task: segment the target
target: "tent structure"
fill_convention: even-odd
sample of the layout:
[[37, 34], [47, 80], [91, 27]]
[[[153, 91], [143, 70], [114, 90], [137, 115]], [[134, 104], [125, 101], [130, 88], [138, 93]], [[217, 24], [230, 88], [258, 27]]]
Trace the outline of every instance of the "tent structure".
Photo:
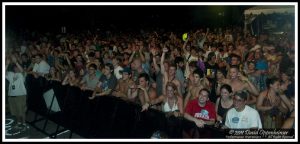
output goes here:
[[295, 7], [293, 6], [287, 6], [289, 5], [284, 6], [280, 6], [276, 5], [277, 6], [256, 6], [248, 9], [244, 11], [244, 15], [251, 15], [249, 14], [257, 15], [262, 14], [262, 13], [266, 15], [268, 14], [279, 13], [295, 13]]
[[282, 5], [284, 6], [276, 5], [267, 5], [265, 6], [255, 6], [251, 8], [245, 10], [244, 13], [245, 18], [244, 23], [244, 28], [245, 32], [247, 29], [247, 25], [251, 24], [258, 16], [263, 15], [279, 14], [286, 15], [291, 14], [295, 14], [295, 6], [293, 5]]

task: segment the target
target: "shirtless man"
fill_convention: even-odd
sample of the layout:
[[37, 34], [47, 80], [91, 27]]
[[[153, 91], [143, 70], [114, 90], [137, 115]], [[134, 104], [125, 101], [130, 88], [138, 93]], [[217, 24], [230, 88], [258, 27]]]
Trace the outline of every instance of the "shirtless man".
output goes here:
[[128, 90], [127, 95], [129, 100], [141, 105], [142, 105], [142, 111], [147, 110], [150, 106], [150, 102], [151, 98], [156, 96], [156, 89], [150, 86], [152, 85], [148, 84], [150, 83], [150, 79], [148, 75], [149, 74], [143, 73], [139, 75], [138, 80], [139, 84], [137, 85], [132, 85]]
[[258, 90], [256, 88], [249, 80], [249, 79], [241, 74], [238, 67], [236, 66], [231, 66], [230, 71], [229, 69], [229, 74], [230, 78], [228, 80], [224, 81], [225, 83], [230, 85], [232, 88], [233, 92], [246, 90], [252, 94], [256, 96], [260, 95], [259, 94]]
[[198, 95], [199, 91], [203, 88], [208, 88], [209, 83], [207, 79], [204, 76], [203, 72], [201, 70], [198, 69], [194, 70], [193, 74], [194, 78], [193, 84], [188, 87], [188, 92], [184, 100], [184, 110], [186, 106], [189, 101], [194, 99], [198, 97]]
[[160, 64], [161, 68], [161, 72], [163, 76], [163, 83], [169, 82], [173, 82], [177, 87], [179, 94], [182, 95], [181, 86], [180, 82], [177, 78], [176, 80], [176, 71], [177, 67], [175, 63], [173, 64], [168, 65], [168, 66], [167, 68], [165, 64], [164, 66], [164, 61], [166, 52], [168, 52], [168, 49], [167, 48], [163, 48], [163, 53], [162, 55]]
[[122, 98], [127, 99], [127, 92], [130, 87], [130, 86], [134, 85], [134, 81], [131, 79], [131, 75], [132, 73], [130, 68], [128, 67], [126, 67], [122, 70], [120, 70], [120, 73], [122, 73], [122, 78], [118, 80], [118, 81], [117, 85], [112, 94], [114, 96]]

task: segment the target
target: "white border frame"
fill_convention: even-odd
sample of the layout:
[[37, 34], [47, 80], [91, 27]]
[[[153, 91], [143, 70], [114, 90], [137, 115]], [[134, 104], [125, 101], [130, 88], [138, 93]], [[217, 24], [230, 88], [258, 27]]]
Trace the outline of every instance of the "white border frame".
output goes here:
[[3, 141], [9, 142], [20, 141], [20, 139], [6, 139], [5, 136], [5, 91], [5, 48], [6, 50], [5, 43], [5, 33], [6, 35], [5, 26], [5, 6], [22, 5], [51, 5], [55, 6], [70, 5], [82, 5], [80, 6], [87, 5], [85, 6], [94, 5], [150, 5], [154, 6], [163, 5], [181, 5], [179, 6], [190, 5], [192, 6], [197, 5], [211, 5], [218, 6], [216, 5], [230, 6], [228, 5], [235, 6], [242, 6], [251, 5], [255, 6], [260, 5], [295, 5], [295, 87], [296, 91], [295, 96], [295, 110], [296, 114], [295, 127], [296, 125], [295, 132], [295, 139], [22, 139], [22, 141], [27, 142], [36, 142], [40, 141], [51, 142], [95, 142], [99, 141], [104, 142], [113, 142], [111, 141], [120, 142], [127, 142], [131, 141], [136, 142], [182, 142], [214, 142], [212, 141], [221, 142], [228, 141], [254, 142], [258, 141], [263, 142], [268, 142], [272, 141], [277, 142], [297, 142], [298, 140], [298, 79], [298, 2], [278, 2], [274, 3], [266, 2], [239, 2], [241, 3], [233, 2], [228, 2], [224, 3], [218, 2], [188, 2], [190, 3], [184, 2], [139, 2], [46, 2], [13, 2], [3, 2], [2, 5], [2, 92], [3, 90], [2, 99], [2, 133]]

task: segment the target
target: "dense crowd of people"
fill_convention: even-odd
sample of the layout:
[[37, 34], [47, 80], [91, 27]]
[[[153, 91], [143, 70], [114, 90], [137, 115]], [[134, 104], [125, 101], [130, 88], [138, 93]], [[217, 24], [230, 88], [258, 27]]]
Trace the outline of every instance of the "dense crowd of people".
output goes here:
[[295, 57], [295, 44], [289, 33], [278, 36], [267, 34], [262, 34], [258, 36], [253, 36], [248, 32], [243, 31], [240, 27], [229, 27], [224, 29], [197, 28], [189, 31], [187, 39], [182, 39], [183, 32], [171, 31], [149, 31], [143, 30], [136, 32], [114, 32], [96, 33], [90, 32], [57, 34], [53, 33], [33, 33], [27, 32], [7, 40], [6, 56], [5, 60], [6, 66], [6, 78], [9, 82], [8, 97], [10, 108], [10, 112], [18, 118], [19, 125], [25, 125], [26, 91], [24, 82], [26, 75], [32, 74], [35, 78], [44, 77], [49, 80], [60, 81], [64, 85], [77, 86], [83, 90], [91, 90], [95, 92], [88, 98], [92, 101], [96, 97], [109, 95], [119, 97], [126, 101], [130, 101], [142, 105], [142, 111], [152, 108], [164, 112], [167, 116], [182, 117], [193, 122], [200, 128], [206, 125], [219, 126], [223, 128], [294, 128], [294, 111], [295, 83], [294, 79]]

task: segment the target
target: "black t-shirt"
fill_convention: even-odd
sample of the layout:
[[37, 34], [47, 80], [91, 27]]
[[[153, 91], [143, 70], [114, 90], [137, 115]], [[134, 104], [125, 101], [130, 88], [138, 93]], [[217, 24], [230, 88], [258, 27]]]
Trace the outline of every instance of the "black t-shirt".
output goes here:
[[212, 82], [213, 78], [212, 78], [209, 76], [215, 75], [216, 78], [216, 74], [218, 67], [219, 66], [215, 63], [214, 65], [211, 65], [207, 62], [203, 63], [205, 64], [205, 74], [210, 82]]

